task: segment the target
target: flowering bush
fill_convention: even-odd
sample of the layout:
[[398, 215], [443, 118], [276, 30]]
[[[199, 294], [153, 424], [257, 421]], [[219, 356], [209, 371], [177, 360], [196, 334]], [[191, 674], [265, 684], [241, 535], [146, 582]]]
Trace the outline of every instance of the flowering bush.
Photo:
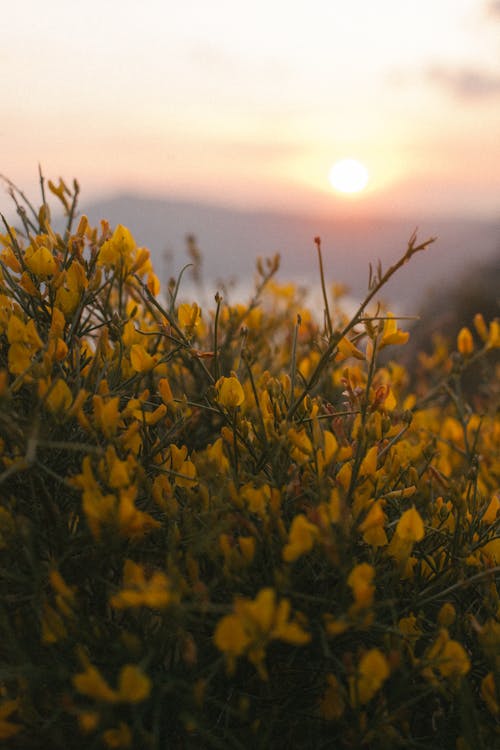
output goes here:
[[[448, 350], [443, 343], [422, 361], [423, 375], [416, 392], [408, 392], [408, 376], [396, 359], [408, 336], [401, 320], [381, 308], [366, 312], [382, 286], [413, 254], [428, 247], [412, 238], [402, 259], [386, 271], [371, 272], [367, 296], [351, 319], [329, 303], [322, 273], [326, 318], [318, 324], [290, 287], [276, 284], [277, 259], [257, 263], [256, 295], [247, 305], [228, 305], [216, 294], [214, 311], [201, 310], [197, 302], [178, 302], [178, 283], [163, 297], [148, 254], [124, 226], [91, 228], [83, 215], [76, 224], [77, 185], [47, 184], [65, 208], [67, 223], [62, 234], [53, 229], [42, 179], [42, 207], [36, 211], [13, 186], [21, 228], [5, 225], [0, 240], [0, 741], [10, 748], [415, 748], [492, 749], [500, 739], [499, 463], [500, 429], [494, 396], [478, 410], [461, 395], [461, 376], [500, 344], [500, 323], [476, 317]], [[378, 353], [392, 347], [395, 359], [379, 364]]]

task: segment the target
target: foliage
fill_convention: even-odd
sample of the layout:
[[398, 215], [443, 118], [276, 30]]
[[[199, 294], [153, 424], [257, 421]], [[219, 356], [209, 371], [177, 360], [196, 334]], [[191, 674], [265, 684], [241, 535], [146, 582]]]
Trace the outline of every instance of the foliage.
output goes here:
[[[83, 215], [76, 224], [77, 185], [47, 183], [66, 211], [66, 231], [52, 229], [44, 179], [39, 212], [11, 185], [21, 227], [6, 226], [0, 240], [0, 741], [10, 748], [406, 748], [492, 748], [499, 739], [500, 685], [499, 521], [500, 425], [493, 396], [476, 413], [461, 394], [460, 376], [500, 344], [500, 324], [480, 317], [461, 331], [451, 355], [439, 348], [427, 357], [418, 393], [408, 392], [408, 374], [397, 361], [398, 349], [408, 338], [396, 316], [379, 308], [366, 312], [381, 287], [414, 254], [429, 246], [412, 237], [399, 263], [371, 273], [367, 296], [351, 319], [342, 314], [338, 299], [329, 304], [317, 237], [326, 320], [318, 323], [289, 287], [276, 284], [277, 258], [257, 264], [256, 295], [247, 305], [229, 305], [217, 294], [213, 312], [202, 311], [196, 302], [178, 302], [179, 284], [172, 284], [163, 298], [149, 257], [124, 226], [91, 228]], [[397, 357], [381, 366], [377, 355], [386, 348]]]

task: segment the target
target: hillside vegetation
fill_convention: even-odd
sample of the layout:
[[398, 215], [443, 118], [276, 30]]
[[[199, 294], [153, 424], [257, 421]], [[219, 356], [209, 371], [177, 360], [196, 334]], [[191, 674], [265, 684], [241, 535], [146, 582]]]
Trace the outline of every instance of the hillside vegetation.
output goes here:
[[[491, 349], [500, 348], [500, 322], [477, 315], [450, 341], [440, 339], [420, 360], [416, 387], [398, 360], [408, 337], [405, 322], [375, 304], [379, 292], [400, 267], [432, 244], [412, 236], [400, 260], [388, 269], [373, 268], [366, 297], [352, 317], [343, 314], [341, 288], [326, 282], [319, 237], [311, 245], [311, 263], [316, 263], [324, 294], [324, 318], [318, 321], [301, 303], [293, 286], [275, 282], [279, 259], [257, 260], [254, 297], [245, 305], [229, 306], [217, 293], [212, 310], [201, 310], [196, 300], [179, 303], [180, 278], [162, 291], [148, 255], [124, 225], [93, 227], [77, 213], [78, 187], [41, 181], [42, 205], [36, 210], [13, 185], [19, 228], [4, 223], [0, 244], [0, 744], [8, 748], [272, 749], [291, 748], [490, 750], [500, 741], [500, 534], [500, 437], [495, 370], [481, 367]], [[51, 227], [48, 190], [66, 209], [67, 230], [57, 235]], [[463, 376], [475, 370], [480, 378], [481, 400], [463, 396]]]

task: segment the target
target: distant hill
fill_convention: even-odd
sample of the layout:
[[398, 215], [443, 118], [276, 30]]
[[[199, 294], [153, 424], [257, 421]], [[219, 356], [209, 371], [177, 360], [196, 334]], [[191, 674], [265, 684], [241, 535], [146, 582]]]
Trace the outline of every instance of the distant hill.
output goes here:
[[195, 235], [203, 257], [203, 272], [205, 287], [210, 292], [217, 290], [216, 280], [233, 276], [244, 282], [252, 279], [257, 256], [268, 257], [279, 251], [282, 261], [279, 278], [285, 281], [291, 280], [310, 285], [318, 281], [317, 260], [313, 237], [321, 235], [326, 275], [329, 281], [339, 281], [348, 285], [353, 296], [360, 298], [366, 290], [369, 262], [375, 265], [380, 258], [385, 268], [405, 250], [409, 238], [418, 225], [418, 239], [437, 236], [437, 242], [402, 269], [387, 289], [385, 298], [413, 313], [430, 288], [437, 295], [470, 267], [486, 262], [490, 264], [495, 256], [500, 260], [500, 222], [462, 219], [422, 219], [417, 216], [408, 219], [376, 218], [331, 218], [236, 210], [213, 205], [147, 198], [131, 195], [123, 195], [81, 207], [93, 224], [106, 217], [113, 226], [121, 222], [129, 227], [138, 243], [150, 248], [155, 268], [163, 281], [179, 272], [188, 261], [185, 251], [187, 234]]

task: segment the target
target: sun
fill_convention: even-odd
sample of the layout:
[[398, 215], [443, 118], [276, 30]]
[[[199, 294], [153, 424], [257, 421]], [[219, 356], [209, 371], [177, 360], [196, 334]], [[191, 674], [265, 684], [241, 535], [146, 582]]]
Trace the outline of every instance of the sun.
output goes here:
[[344, 193], [356, 193], [361, 191], [367, 186], [369, 178], [368, 172], [365, 166], [355, 159], [344, 159], [335, 163], [332, 167], [329, 173], [329, 180], [333, 188], [338, 191]]

